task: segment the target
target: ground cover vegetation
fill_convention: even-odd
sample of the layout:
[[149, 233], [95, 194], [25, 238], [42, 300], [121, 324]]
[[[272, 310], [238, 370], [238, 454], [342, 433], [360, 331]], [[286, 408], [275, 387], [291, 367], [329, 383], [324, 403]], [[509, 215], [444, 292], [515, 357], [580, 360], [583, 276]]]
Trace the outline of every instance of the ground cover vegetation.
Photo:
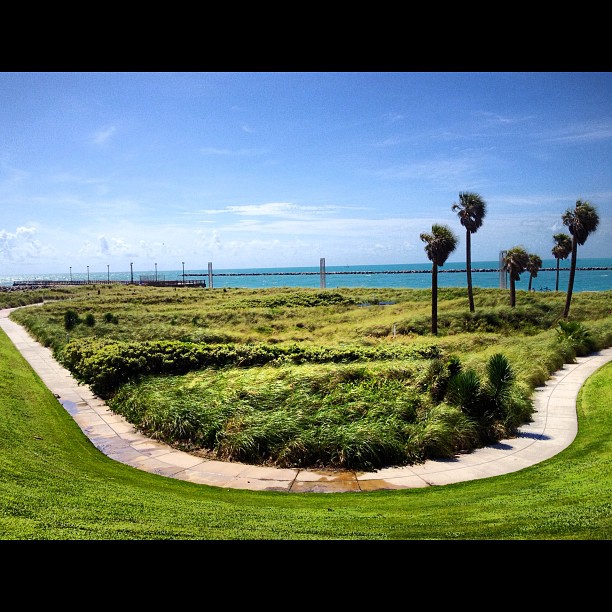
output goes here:
[[[302, 494], [241, 490], [201, 485], [144, 472], [110, 459], [92, 445], [79, 426], [39, 378], [5, 334], [0, 329], [0, 540], [7, 541], [138, 540], [249, 540], [443, 540], [447, 541], [486, 540], [609, 540], [612, 536], [612, 437], [612, 362], [601, 368], [584, 384], [577, 401], [578, 435], [571, 445], [556, 456], [526, 469], [497, 477], [421, 489], [341, 493], [314, 493]], [[95, 557], [104, 552], [97, 548]]]
[[509, 307], [506, 290], [474, 288], [475, 313], [466, 308], [465, 289], [438, 289], [437, 334], [431, 334], [431, 289], [242, 289], [164, 288], [133, 285], [95, 285], [30, 291], [28, 300], [45, 302], [10, 314], [55, 355], [72, 373], [145, 434], [184, 450], [213, 458], [285, 467], [368, 470], [418, 463], [434, 457], [450, 457], [513, 435], [517, 426], [528, 421], [532, 412], [531, 394], [556, 370], [576, 357], [612, 344], [611, 292], [579, 293], [573, 296], [571, 321], [562, 318], [563, 293], [516, 291], [516, 305]]

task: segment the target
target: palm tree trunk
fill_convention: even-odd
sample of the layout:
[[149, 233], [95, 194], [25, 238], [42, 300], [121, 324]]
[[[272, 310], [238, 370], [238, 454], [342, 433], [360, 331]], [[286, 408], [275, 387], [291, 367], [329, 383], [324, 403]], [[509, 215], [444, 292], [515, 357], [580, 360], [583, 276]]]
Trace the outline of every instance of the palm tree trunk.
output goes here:
[[468, 293], [470, 313], [475, 311], [472, 285], [471, 264], [471, 233], [468, 229], [466, 232], [466, 257], [467, 279]]
[[530, 274], [528, 286], [528, 291], [531, 292], [532, 286], [532, 280], [533, 278]]
[[437, 303], [438, 267], [436, 263], [433, 263], [432, 268], [432, 307], [431, 311], [432, 313], [431, 330], [433, 335], [437, 335]]
[[514, 308], [515, 306], [515, 297], [516, 293], [515, 288], [515, 281], [512, 274], [510, 274], [510, 306]]
[[563, 318], [567, 318], [569, 314], [570, 306], [572, 297], [575, 274], [576, 269], [577, 255], [577, 242], [574, 237], [572, 240], [572, 248], [571, 257], [570, 272], [565, 306], [563, 314]]
[[558, 291], [559, 289], [559, 280], [560, 262], [560, 258], [556, 258], [556, 286], [555, 291]]

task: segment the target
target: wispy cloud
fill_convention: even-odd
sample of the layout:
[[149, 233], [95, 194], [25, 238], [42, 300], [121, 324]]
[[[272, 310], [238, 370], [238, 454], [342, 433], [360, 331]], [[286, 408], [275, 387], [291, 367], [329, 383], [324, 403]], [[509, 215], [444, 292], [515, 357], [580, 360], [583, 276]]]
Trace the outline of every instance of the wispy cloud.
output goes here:
[[210, 147], [205, 147], [200, 149], [200, 152], [205, 155], [230, 156], [254, 156], [259, 155], [264, 152], [260, 150], [250, 149], [241, 148], [243, 149], [226, 149]]
[[253, 217], [275, 217], [297, 219], [318, 218], [322, 215], [331, 215], [339, 213], [341, 211], [362, 211], [371, 209], [364, 207], [354, 207], [333, 205], [313, 206], [298, 205], [285, 202], [271, 202], [262, 204], [240, 205], [227, 206], [221, 209], [207, 209], [199, 212], [209, 214], [232, 214], [240, 216]]
[[612, 120], [607, 120], [596, 122], [572, 125], [565, 128], [545, 139], [547, 142], [556, 142], [579, 143], [604, 141], [612, 139]]
[[374, 146], [381, 147], [388, 147], [395, 146], [402, 143], [401, 139], [397, 137], [390, 137], [375, 143]]
[[300, 209], [294, 204], [277, 202], [254, 205], [228, 206], [226, 210], [235, 214], [245, 216], [284, 216]]
[[87, 185], [100, 186], [106, 184], [106, 180], [97, 178], [82, 177], [68, 172], [62, 172], [51, 175], [49, 178], [52, 183], [62, 183], [78, 185]]
[[460, 158], [432, 160], [393, 166], [374, 172], [380, 178], [387, 179], [418, 180], [439, 183], [444, 185], [453, 186], [459, 181], [465, 182], [470, 180], [481, 172], [481, 162], [476, 156], [465, 156]]
[[105, 144], [116, 132], [116, 126], [109, 126], [99, 130], [93, 134], [92, 140], [94, 144], [99, 145]]
[[0, 186], [4, 186], [9, 184], [14, 185], [22, 183], [29, 177], [29, 173], [23, 170], [10, 166], [6, 161], [2, 160], [0, 163]]
[[399, 113], [393, 113], [389, 112], [391, 113], [386, 113], [383, 117], [384, 120], [390, 123], [395, 123], [401, 121], [405, 118], [405, 116]]
[[497, 125], [504, 126], [521, 124], [529, 122], [536, 118], [536, 115], [514, 116], [505, 116], [491, 112], [479, 111], [475, 116], [483, 117], [488, 125]]

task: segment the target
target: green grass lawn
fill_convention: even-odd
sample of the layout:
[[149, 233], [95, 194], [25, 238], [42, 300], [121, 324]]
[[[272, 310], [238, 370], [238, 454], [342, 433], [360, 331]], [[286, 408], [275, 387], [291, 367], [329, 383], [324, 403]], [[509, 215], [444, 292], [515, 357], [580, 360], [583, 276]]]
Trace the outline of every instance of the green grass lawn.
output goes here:
[[606, 365], [587, 381], [580, 393], [577, 408], [579, 427], [577, 439], [566, 450], [545, 462], [505, 476], [424, 489], [353, 493], [305, 494], [243, 491], [198, 485], [143, 472], [110, 459], [96, 449], [49, 390], [43, 384], [4, 333], [0, 331], [0, 540], [451, 540], [609, 540], [612, 535], [612, 378], [612, 364]]

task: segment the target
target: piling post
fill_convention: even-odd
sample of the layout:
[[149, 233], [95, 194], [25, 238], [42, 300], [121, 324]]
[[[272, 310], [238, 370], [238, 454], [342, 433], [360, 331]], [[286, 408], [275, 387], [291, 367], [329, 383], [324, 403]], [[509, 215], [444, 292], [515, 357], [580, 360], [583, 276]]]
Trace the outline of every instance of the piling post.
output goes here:
[[507, 273], [504, 267], [504, 259], [506, 255], [507, 251], [503, 250], [499, 252], [499, 289], [508, 289], [507, 282]]
[[320, 288], [325, 290], [326, 286], [326, 279], [325, 262], [325, 258], [320, 258]]

